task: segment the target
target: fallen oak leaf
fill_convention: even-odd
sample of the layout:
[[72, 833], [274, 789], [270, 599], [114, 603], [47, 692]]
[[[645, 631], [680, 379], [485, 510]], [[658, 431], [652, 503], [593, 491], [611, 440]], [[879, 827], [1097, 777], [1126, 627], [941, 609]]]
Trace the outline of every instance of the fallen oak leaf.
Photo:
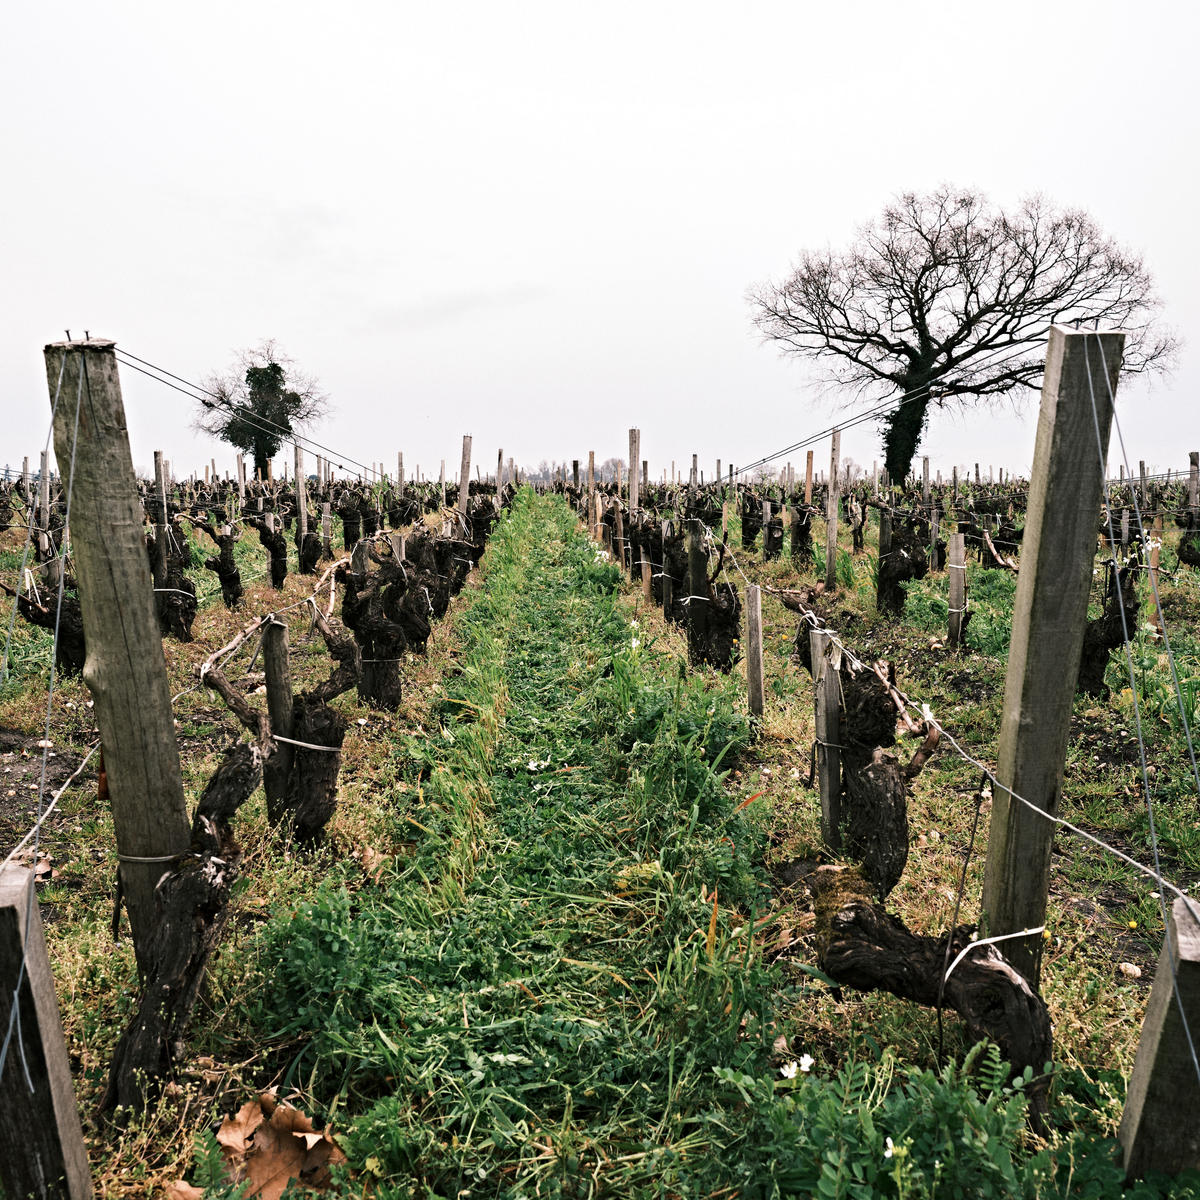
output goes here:
[[225, 1149], [227, 1157], [244, 1155], [249, 1151], [252, 1137], [264, 1121], [264, 1113], [260, 1101], [252, 1100], [245, 1103], [234, 1116], [227, 1116], [223, 1121], [216, 1136], [218, 1143]]
[[246, 1177], [251, 1185], [250, 1196], [268, 1200], [278, 1200], [294, 1178], [311, 1187], [324, 1188], [330, 1181], [329, 1165], [345, 1162], [345, 1157], [327, 1132], [315, 1132], [310, 1118], [292, 1105], [276, 1101], [272, 1094], [261, 1099], [272, 1107], [270, 1117], [255, 1133], [253, 1152], [247, 1156], [245, 1165]]

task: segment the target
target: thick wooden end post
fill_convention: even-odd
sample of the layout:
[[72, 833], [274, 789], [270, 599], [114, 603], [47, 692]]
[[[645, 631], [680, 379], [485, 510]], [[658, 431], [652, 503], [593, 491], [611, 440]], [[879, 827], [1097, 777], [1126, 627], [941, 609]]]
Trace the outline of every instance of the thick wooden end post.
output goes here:
[[[997, 771], [982, 902], [987, 935], [1011, 934], [1043, 925], [1046, 911], [1054, 825], [1041, 814], [1057, 815], [1061, 792], [1069, 728], [1084, 635], [1113, 405], [1124, 345], [1124, 333], [1066, 329], [1055, 325], [1050, 332], [1018, 582], [997, 757]], [[1041, 939], [1032, 935], [1006, 943], [1005, 957], [1037, 987]], [[1040, 811], [1032, 811], [1013, 796], [1019, 796]]]
[[[36, 897], [32, 897], [33, 873], [12, 863], [0, 870], [0, 1046], [12, 1028], [0, 1080], [0, 1186], [6, 1196], [47, 1200], [82, 1200], [93, 1195], [87, 1158], [69, 1070], [69, 1062]], [[16, 992], [18, 1020], [13, 1022], [11, 1007]]]
[[1200, 924], [1192, 916], [1184, 899], [1177, 899], [1172, 908], [1147, 1010], [1119, 1133], [1127, 1175], [1137, 1178], [1152, 1170], [1170, 1174], [1200, 1166], [1200, 1126], [1194, 1118], [1200, 1103], [1200, 1084], [1195, 1055], [1200, 1053]]
[[821, 806], [821, 830], [823, 843], [833, 851], [841, 848], [840, 826], [841, 822], [840, 801], [841, 789], [840, 732], [839, 710], [840, 678], [838, 666], [831, 658], [832, 641], [828, 633], [817, 629], [809, 629], [809, 643], [815, 694], [814, 703], [817, 769]]
[[756, 585], [748, 585], [746, 593], [747, 646], [747, 670], [748, 704], [751, 717], [760, 722], [764, 713], [763, 637], [761, 607], [761, 588]]

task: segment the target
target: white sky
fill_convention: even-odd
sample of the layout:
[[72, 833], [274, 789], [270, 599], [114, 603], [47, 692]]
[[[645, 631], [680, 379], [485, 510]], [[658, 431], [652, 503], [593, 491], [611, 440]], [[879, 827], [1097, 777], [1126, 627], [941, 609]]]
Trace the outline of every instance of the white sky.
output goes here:
[[[486, 471], [501, 446], [521, 462], [627, 454], [626, 429], [637, 424], [652, 475], [699, 452], [702, 467], [757, 458], [832, 423], [835, 409], [806, 383], [804, 368], [758, 340], [743, 293], [749, 284], [785, 272], [801, 247], [841, 246], [897, 192], [951, 183], [978, 187], [1002, 204], [1039, 189], [1060, 204], [1085, 207], [1109, 233], [1145, 254], [1172, 323], [1188, 343], [1172, 380], [1123, 383], [1118, 406], [1131, 459], [1180, 468], [1200, 442], [1198, 341], [1200, 241], [1195, 234], [1199, 7], [1185, 3], [1011, 3], [593, 2], [328, 3], [223, 1], [194, 5], [118, 2], [9, 5], [0, 47], [1, 400], [4, 416], [0, 467], [42, 448], [49, 417], [42, 344], [86, 329], [192, 380], [230, 364], [237, 349], [273, 336], [330, 392], [334, 413], [313, 435], [364, 462], [455, 463], [467, 431]], [[233, 449], [193, 434], [185, 398], [128, 372], [122, 377], [136, 465], [164, 448], [177, 474], [233, 460]], [[924, 448], [936, 469], [970, 461], [1028, 470], [1037, 409], [935, 417]], [[882, 457], [874, 425], [846, 433], [842, 452], [865, 464]]]

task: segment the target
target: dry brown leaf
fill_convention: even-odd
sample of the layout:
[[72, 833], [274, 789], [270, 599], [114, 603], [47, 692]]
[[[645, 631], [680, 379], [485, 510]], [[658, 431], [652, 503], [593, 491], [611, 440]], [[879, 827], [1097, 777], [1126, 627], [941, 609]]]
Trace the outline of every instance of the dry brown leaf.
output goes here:
[[165, 1200], [203, 1200], [204, 1190], [182, 1181], [178, 1181], [167, 1188]]
[[[272, 1089], [245, 1103], [236, 1115], [225, 1119], [217, 1136], [235, 1182], [249, 1181], [249, 1197], [277, 1200], [294, 1179], [312, 1187], [324, 1188], [330, 1180], [329, 1165], [345, 1162], [345, 1158], [328, 1133], [314, 1130], [311, 1119], [286, 1101], [280, 1102]], [[194, 1200], [193, 1194], [181, 1192], [175, 1200]]]
[[264, 1119], [264, 1113], [259, 1101], [253, 1100], [244, 1104], [235, 1116], [225, 1118], [216, 1136], [218, 1143], [227, 1151], [227, 1157], [233, 1155], [244, 1155], [249, 1151], [251, 1140]]
[[390, 860], [390, 856], [382, 853], [364, 844], [356, 856], [366, 874], [372, 882], [378, 885], [381, 879], [384, 868]]

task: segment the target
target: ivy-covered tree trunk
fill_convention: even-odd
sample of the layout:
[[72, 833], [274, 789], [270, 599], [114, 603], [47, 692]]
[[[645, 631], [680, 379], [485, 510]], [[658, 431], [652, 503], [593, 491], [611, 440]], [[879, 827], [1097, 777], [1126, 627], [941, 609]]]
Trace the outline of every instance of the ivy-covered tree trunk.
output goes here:
[[910, 377], [903, 386], [901, 399], [898, 407], [882, 419], [885, 454], [885, 468], [892, 483], [902, 485], [907, 477], [927, 423], [930, 396], [929, 381]]

